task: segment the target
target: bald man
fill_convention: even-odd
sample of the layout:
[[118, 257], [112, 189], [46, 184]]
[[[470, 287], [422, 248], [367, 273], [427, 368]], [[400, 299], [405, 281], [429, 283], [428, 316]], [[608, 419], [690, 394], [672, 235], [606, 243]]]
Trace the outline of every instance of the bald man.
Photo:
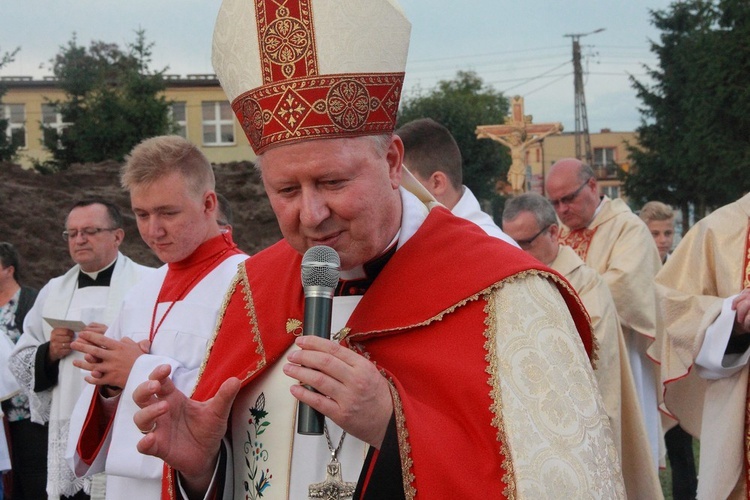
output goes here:
[[587, 265], [599, 272], [608, 284], [613, 297], [624, 335], [632, 370], [645, 420], [655, 465], [659, 463], [663, 440], [658, 404], [659, 385], [656, 365], [647, 355], [646, 350], [656, 337], [656, 304], [653, 280], [661, 265], [657, 248], [646, 224], [621, 200], [599, 195], [598, 186], [593, 170], [578, 159], [567, 158], [556, 162], [551, 168], [546, 180], [547, 195], [562, 223], [560, 242], [573, 248]]

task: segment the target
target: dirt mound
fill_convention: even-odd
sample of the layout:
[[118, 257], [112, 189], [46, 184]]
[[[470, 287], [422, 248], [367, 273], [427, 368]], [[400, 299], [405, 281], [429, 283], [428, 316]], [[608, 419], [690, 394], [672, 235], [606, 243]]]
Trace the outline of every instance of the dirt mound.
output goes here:
[[[122, 252], [137, 262], [155, 267], [161, 264], [140, 238], [130, 206], [128, 194], [119, 187], [119, 165], [116, 161], [97, 164], [73, 165], [66, 171], [50, 175], [42, 175], [8, 163], [0, 163], [0, 241], [8, 241], [15, 245], [21, 256], [21, 282], [40, 289], [49, 279], [65, 272], [72, 264], [67, 247], [61, 236], [66, 216], [75, 201], [86, 196], [101, 196], [112, 201], [121, 208], [125, 221], [125, 239], [121, 247]], [[243, 251], [252, 254], [279, 240], [281, 234], [259, 178], [250, 162], [241, 162], [214, 166], [217, 189], [231, 202], [234, 218], [234, 239]]]

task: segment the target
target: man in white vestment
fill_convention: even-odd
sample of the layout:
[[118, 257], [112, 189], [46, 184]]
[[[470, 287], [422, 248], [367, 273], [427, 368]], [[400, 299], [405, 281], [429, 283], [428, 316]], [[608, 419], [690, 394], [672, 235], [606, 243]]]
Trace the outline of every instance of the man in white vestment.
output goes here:
[[646, 224], [652, 236], [657, 247], [662, 264], [665, 263], [672, 250], [675, 236], [675, 218], [674, 211], [670, 206], [658, 201], [649, 201], [642, 206], [638, 213], [639, 216]]
[[610, 288], [620, 321], [638, 394], [643, 412], [654, 464], [658, 466], [662, 458], [663, 440], [658, 404], [658, 396], [661, 386], [658, 379], [656, 363], [647, 356], [647, 349], [657, 336], [657, 314], [653, 280], [661, 265], [656, 247], [647, 227], [630, 209], [623, 200], [599, 196], [598, 187], [593, 170], [578, 159], [569, 158], [560, 160], [551, 167], [545, 183], [547, 195], [563, 225], [559, 238], [561, 243], [574, 249], [582, 260], [601, 275]]
[[10, 359], [10, 368], [29, 397], [32, 422], [49, 423], [47, 491], [50, 498], [87, 498], [91, 488], [91, 478], [77, 478], [64, 459], [71, 414], [78, 397], [86, 384], [81, 371], [74, 366], [74, 361], [83, 357], [71, 349], [71, 344], [77, 336], [86, 335], [98, 339], [113, 322], [126, 293], [154, 270], [135, 263], [117, 250], [125, 237], [119, 208], [109, 202], [95, 197], [78, 201], [67, 216], [63, 236], [67, 243], [72, 260], [76, 263], [67, 273], [51, 280], [43, 287], [24, 322], [22, 334]]
[[748, 412], [748, 367], [750, 332], [750, 193], [740, 199], [716, 210], [693, 226], [679, 243], [656, 278], [656, 290], [664, 315], [665, 335], [661, 344], [652, 346], [653, 355], [662, 360], [661, 378], [665, 388], [664, 401], [667, 411], [687, 432], [701, 439], [697, 495], [698, 499], [734, 498], [748, 499], [748, 430], [746, 420]]
[[131, 204], [141, 237], [165, 264], [131, 290], [125, 299], [117, 317], [102, 339], [83, 334], [73, 344], [74, 349], [86, 354], [86, 358], [75, 362], [77, 366], [92, 373], [85, 378], [90, 384], [78, 400], [72, 420], [67, 455], [79, 475], [90, 475], [104, 470], [107, 474], [107, 499], [159, 499], [162, 460], [138, 454], [135, 446], [141, 435], [132, 420], [136, 408], [132, 399], [133, 388], [146, 379], [154, 367], [166, 363], [172, 367], [174, 383], [183, 391], [191, 392], [209, 339], [214, 330], [222, 300], [222, 293], [234, 277], [238, 264], [248, 257], [232, 242], [231, 232], [219, 228], [216, 215], [218, 207], [212, 166], [196, 146], [179, 136], [162, 136], [145, 140], [131, 151], [121, 172], [122, 186], [130, 192]]
[[412, 120], [400, 127], [395, 132], [403, 141], [405, 150], [404, 164], [418, 181], [442, 204], [455, 215], [475, 223], [491, 236], [499, 238], [515, 246], [516, 244], [494, 221], [491, 216], [482, 210], [478, 201], [470, 189], [463, 184], [462, 156], [458, 145], [449, 130], [438, 122], [429, 118]]
[[[143, 409], [134, 415], [137, 427], [147, 434], [137, 446], [142, 452], [162, 457], [171, 467], [165, 472], [162, 497], [202, 498], [207, 491], [216, 498], [446, 498], [539, 498], [567, 491], [570, 497], [624, 498], [618, 456], [587, 354], [591, 346], [591, 324], [566, 281], [516, 248], [486, 234], [474, 224], [454, 216], [428, 196], [422, 200], [403, 187], [409, 180], [403, 165], [404, 143], [393, 133], [411, 26], [395, 1], [223, 1], [214, 33], [214, 68], [258, 159], [256, 164], [285, 239], [244, 261], [226, 299], [219, 327], [190, 400], [168, 377], [170, 366], [158, 367], [132, 396]], [[305, 306], [299, 270], [304, 253], [317, 246], [329, 246], [340, 258], [341, 280], [334, 280], [332, 328], [340, 341], [300, 335]], [[295, 434], [298, 400], [324, 415], [322, 435]], [[233, 432], [221, 444], [228, 424]]]
[[503, 228], [524, 250], [544, 264], [561, 273], [571, 284], [579, 295], [590, 317], [598, 345], [595, 364], [595, 375], [613, 431], [620, 456], [626, 489], [629, 498], [660, 498], [662, 494], [659, 479], [651, 455], [642, 413], [635, 388], [623, 336], [612, 297], [607, 285], [598, 273], [586, 265], [571, 248], [558, 243], [559, 226], [554, 209], [547, 199], [537, 193], [526, 193], [507, 199], [503, 213]]
[[[694, 499], [697, 491], [697, 477], [692, 436], [673, 420], [663, 413], [662, 423], [664, 427], [664, 439], [671, 472], [673, 498], [678, 499], [685, 498]], [[666, 262], [672, 250], [675, 234], [675, 218], [674, 211], [670, 206], [658, 201], [649, 201], [642, 206], [638, 213], [639, 217], [645, 222], [657, 246], [662, 264]]]

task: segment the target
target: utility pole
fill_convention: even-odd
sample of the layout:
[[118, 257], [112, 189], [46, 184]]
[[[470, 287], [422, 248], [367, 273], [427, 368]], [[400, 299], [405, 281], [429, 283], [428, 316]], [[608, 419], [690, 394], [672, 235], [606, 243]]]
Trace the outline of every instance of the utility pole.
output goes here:
[[585, 99], [583, 80], [583, 74], [581, 61], [580, 38], [588, 35], [602, 32], [605, 28], [601, 28], [588, 33], [569, 34], [563, 35], [572, 39], [574, 75], [575, 117], [575, 142], [576, 158], [583, 161], [593, 168], [593, 155], [591, 145]]

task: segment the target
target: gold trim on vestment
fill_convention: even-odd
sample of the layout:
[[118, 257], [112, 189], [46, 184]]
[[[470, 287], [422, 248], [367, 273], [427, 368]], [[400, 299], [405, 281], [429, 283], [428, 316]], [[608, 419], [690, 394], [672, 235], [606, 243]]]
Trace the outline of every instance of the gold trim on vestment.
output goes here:
[[497, 324], [498, 320], [495, 307], [495, 296], [492, 292], [487, 297], [484, 309], [486, 316], [484, 322], [486, 326], [484, 334], [486, 340], [484, 347], [487, 353], [485, 358], [488, 364], [485, 370], [489, 375], [488, 384], [491, 388], [489, 395], [493, 403], [489, 409], [493, 415], [492, 424], [497, 430], [497, 438], [503, 458], [502, 468], [506, 479], [506, 487], [503, 493], [504, 497], [509, 500], [514, 500], [516, 495], [515, 472], [509, 447], [502, 413], [503, 407], [499, 376], [497, 347]]
[[408, 440], [409, 434], [405, 424], [405, 417], [400, 397], [392, 380], [387, 379], [393, 402], [394, 412], [397, 430], [397, 436], [401, 463], [403, 488], [406, 500], [413, 500], [416, 495], [416, 490], [413, 484], [415, 477], [411, 470], [413, 463], [411, 456], [411, 448]]
[[598, 360], [598, 343], [595, 338], [590, 318], [577, 293], [569, 284], [569, 283], [555, 274], [545, 271], [534, 269], [529, 269], [507, 277], [502, 280], [495, 283], [471, 296], [440, 312], [436, 315], [423, 321], [410, 325], [401, 326], [393, 328], [352, 334], [348, 328], [341, 331], [342, 336], [340, 340], [354, 341], [358, 338], [365, 336], [401, 331], [425, 326], [435, 321], [440, 321], [446, 315], [451, 313], [470, 302], [477, 300], [481, 297], [489, 294], [501, 288], [505, 283], [509, 283], [518, 278], [524, 278], [530, 276], [538, 276], [544, 278], [550, 279], [564, 288], [575, 297], [576, 302], [584, 312], [587, 319], [588, 331], [592, 344], [591, 349], [590, 362], [593, 369], [596, 369], [596, 360]]
[[246, 374], [242, 381], [246, 380], [266, 366], [266, 354], [263, 346], [260, 332], [258, 326], [258, 319], [254, 304], [247, 274], [246, 266], [242, 265], [239, 271], [240, 276], [243, 287], [245, 306], [247, 310], [253, 334], [253, 339], [257, 346], [255, 351], [260, 357], [256, 368]]
[[174, 489], [174, 479], [173, 475], [174, 469], [171, 467], [166, 467], [167, 472], [166, 475], [166, 479], [168, 486], [168, 494], [170, 499], [175, 499], [176, 495]]
[[191, 394], [195, 391], [207, 365], [209, 357], [225, 315], [229, 303], [239, 278], [239, 274], [242, 269], [244, 269], [244, 261], [238, 264], [238, 271], [233, 278], [229, 286], [225, 292], [217, 317], [213, 331], [213, 333], [207, 344], [206, 353], [199, 368], [197, 379], [192, 391]]

